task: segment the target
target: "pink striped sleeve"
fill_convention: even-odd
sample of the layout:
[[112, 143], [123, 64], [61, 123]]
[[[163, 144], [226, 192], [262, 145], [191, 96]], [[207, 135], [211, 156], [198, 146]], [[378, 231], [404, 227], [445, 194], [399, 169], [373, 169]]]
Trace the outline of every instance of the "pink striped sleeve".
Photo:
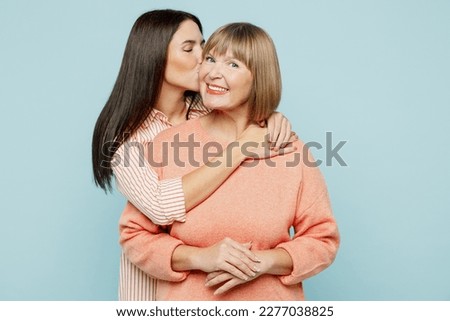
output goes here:
[[115, 155], [115, 165], [113, 169], [119, 191], [134, 205], [154, 223], [160, 225], [167, 225], [171, 224], [175, 221], [184, 222], [186, 218], [185, 201], [181, 177], [159, 181], [158, 176], [145, 159], [143, 150], [138, 147], [133, 147], [129, 148], [125, 151], [125, 142], [117, 151]]
[[[152, 168], [145, 158], [144, 146], [152, 141], [157, 134], [171, 126], [167, 121], [167, 117], [154, 110], [147, 121], [146, 126], [141, 127], [128, 142], [124, 143], [115, 153], [113, 170], [118, 190], [137, 208], [153, 222], [159, 225], [169, 225], [176, 221], [181, 222], [186, 222], [186, 217], [185, 200], [182, 183], [182, 178], [180, 177], [160, 181], [157, 174]], [[200, 104], [197, 104], [190, 114], [190, 118], [196, 118], [211, 112]]]

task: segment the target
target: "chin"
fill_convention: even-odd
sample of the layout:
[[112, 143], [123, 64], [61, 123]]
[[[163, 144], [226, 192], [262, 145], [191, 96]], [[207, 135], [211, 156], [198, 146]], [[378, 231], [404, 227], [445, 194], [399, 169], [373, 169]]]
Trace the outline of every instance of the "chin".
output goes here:
[[203, 106], [209, 109], [215, 109], [218, 107], [213, 104], [211, 104], [202, 100]]

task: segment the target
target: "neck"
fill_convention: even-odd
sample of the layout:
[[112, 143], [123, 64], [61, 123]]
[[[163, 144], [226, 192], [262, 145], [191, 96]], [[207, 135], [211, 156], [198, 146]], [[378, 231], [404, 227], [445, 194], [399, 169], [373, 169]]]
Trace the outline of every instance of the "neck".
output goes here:
[[236, 140], [248, 126], [250, 122], [246, 113], [242, 112], [238, 112], [230, 113], [218, 110], [215, 110], [209, 114], [205, 120], [206, 122], [206, 127], [211, 134], [221, 139], [221, 140], [230, 141]]
[[156, 104], [155, 108], [164, 113], [168, 118], [169, 122], [175, 125], [182, 123], [185, 119], [186, 113], [184, 92], [171, 88], [165, 83], [163, 83], [157, 104]]

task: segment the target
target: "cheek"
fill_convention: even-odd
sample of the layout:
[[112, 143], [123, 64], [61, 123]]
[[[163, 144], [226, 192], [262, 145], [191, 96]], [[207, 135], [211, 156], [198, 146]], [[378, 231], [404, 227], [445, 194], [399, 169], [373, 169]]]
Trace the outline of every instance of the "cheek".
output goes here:
[[177, 71], [178, 73], [182, 73], [186, 71], [188, 68], [188, 67], [185, 61], [182, 60], [184, 59], [176, 58], [178, 59], [174, 60], [173, 69]]
[[205, 78], [209, 71], [209, 69], [205, 64], [204, 62], [201, 66], [200, 64], [199, 71], [199, 76], [200, 80], [203, 80]]
[[199, 70], [198, 77], [200, 86], [206, 85], [206, 79], [209, 72], [208, 68], [202, 65]]
[[195, 66], [195, 63], [193, 63], [192, 59], [188, 59], [188, 57], [177, 56], [173, 56], [168, 63], [168, 68], [166, 69], [170, 69], [173, 72], [179, 74], [178, 77], [182, 76], [187, 72], [191, 71]]
[[198, 83], [199, 89], [199, 91], [202, 96], [205, 96], [206, 94], [206, 90], [207, 86], [205, 81], [203, 81], [205, 80], [199, 77]]
[[253, 79], [249, 77], [242, 85], [242, 88], [245, 88], [246, 90], [247, 95], [250, 96], [251, 91], [252, 93], [253, 83]]
[[191, 54], [190, 55], [186, 55], [181, 58], [180, 61], [183, 61], [183, 65], [184, 65], [186, 70], [188, 71], [193, 70], [198, 70], [198, 60], [195, 55]]

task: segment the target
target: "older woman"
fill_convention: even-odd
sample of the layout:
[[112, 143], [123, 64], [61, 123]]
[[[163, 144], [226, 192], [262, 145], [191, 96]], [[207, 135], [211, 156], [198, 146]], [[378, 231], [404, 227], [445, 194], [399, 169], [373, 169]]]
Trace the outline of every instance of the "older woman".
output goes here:
[[[157, 300], [304, 300], [302, 281], [320, 272], [333, 262], [338, 248], [339, 235], [332, 212], [324, 179], [317, 167], [308, 167], [298, 153], [276, 156], [268, 160], [250, 160], [242, 164], [217, 189], [209, 198], [190, 210], [188, 221], [182, 224], [176, 222], [169, 228], [158, 227], [139, 212], [132, 209], [124, 212], [121, 221], [121, 243], [126, 254], [142, 270], [158, 279]], [[183, 175], [208, 162], [214, 150], [222, 150], [249, 128], [269, 115], [276, 109], [281, 97], [281, 79], [276, 52], [272, 40], [261, 28], [245, 23], [233, 23], [220, 28], [208, 39], [203, 52], [203, 62], [199, 71], [200, 89], [204, 105], [214, 110], [209, 114], [162, 133], [155, 138], [153, 146], [153, 161], [162, 165], [156, 170], [161, 180]], [[255, 143], [236, 148], [250, 154], [259, 148]], [[191, 148], [173, 149], [177, 142], [193, 142]], [[305, 150], [302, 143], [296, 142], [297, 151]], [[295, 232], [291, 239], [289, 231], [292, 226]], [[246, 254], [248, 248], [254, 257]]]

